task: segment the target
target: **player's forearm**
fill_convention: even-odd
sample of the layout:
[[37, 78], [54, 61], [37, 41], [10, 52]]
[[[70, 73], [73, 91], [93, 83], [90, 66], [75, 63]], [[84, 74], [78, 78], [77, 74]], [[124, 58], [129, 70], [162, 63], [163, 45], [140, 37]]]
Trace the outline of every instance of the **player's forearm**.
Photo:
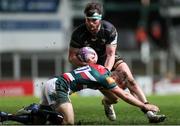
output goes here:
[[129, 93], [127, 92], [126, 92], [120, 88], [119, 87], [115, 87], [117, 88], [112, 89], [112, 92], [116, 94], [117, 96], [121, 98], [128, 103], [138, 107], [144, 110], [149, 111], [155, 111], [155, 112], [159, 111], [159, 108], [156, 106], [152, 104], [146, 104], [142, 102]]
[[68, 59], [71, 64], [75, 66], [84, 66], [85, 65], [84, 62], [82, 62], [78, 59], [77, 54], [79, 50], [80, 49], [76, 48], [70, 47], [69, 50]]
[[115, 59], [115, 55], [108, 55], [106, 59], [106, 61], [104, 65], [108, 70], [111, 70], [114, 64]]
[[117, 87], [118, 88], [115, 88], [112, 90], [115, 94], [126, 102], [130, 104], [138, 107], [144, 109], [144, 103], [135, 98], [134, 96], [129, 93], [124, 91], [121, 89]]
[[134, 96], [128, 93], [127, 93], [121, 98], [128, 103], [138, 107], [140, 108], [144, 108], [144, 103], [135, 98]]
[[[107, 69], [111, 70], [114, 64], [115, 60], [115, 54], [117, 45], [115, 44], [108, 44], [110, 45], [106, 45], [106, 56], [107, 54], [106, 60], [104, 65]], [[115, 39], [114, 41], [116, 41]]]

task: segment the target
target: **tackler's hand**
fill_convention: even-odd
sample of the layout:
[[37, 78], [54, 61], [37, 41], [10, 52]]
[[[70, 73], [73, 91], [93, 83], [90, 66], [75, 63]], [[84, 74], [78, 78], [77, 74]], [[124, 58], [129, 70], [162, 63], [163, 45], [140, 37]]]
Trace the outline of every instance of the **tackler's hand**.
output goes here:
[[151, 104], [145, 104], [144, 109], [148, 111], [159, 112], [160, 110], [158, 106]]

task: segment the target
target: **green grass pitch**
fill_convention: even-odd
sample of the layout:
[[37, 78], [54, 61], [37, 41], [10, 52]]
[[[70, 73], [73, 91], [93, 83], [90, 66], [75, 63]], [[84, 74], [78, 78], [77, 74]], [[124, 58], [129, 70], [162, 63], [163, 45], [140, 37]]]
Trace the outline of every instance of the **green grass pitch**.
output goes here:
[[[71, 96], [71, 99], [74, 107], [75, 117], [75, 124], [80, 125], [140, 125], [151, 125], [153, 124], [149, 124], [147, 119], [143, 113], [137, 108], [133, 106], [128, 104], [121, 100], [116, 104], [114, 106], [116, 112], [117, 118], [117, 120], [112, 122], [107, 119], [105, 115], [103, 110], [103, 106], [101, 105], [101, 101], [102, 97], [85, 97]], [[169, 96], [149, 96], [148, 99], [150, 102], [155, 104], [159, 106], [161, 110], [160, 114], [161, 113], [165, 114], [167, 117], [166, 121], [158, 124], [161, 125], [175, 125], [180, 124], [180, 95], [171, 95]], [[33, 102], [39, 103], [39, 99], [32, 97], [0, 97], [0, 111], [3, 111], [13, 113], [24, 106], [26, 106]], [[3, 124], [17, 124], [19, 123], [13, 122], [6, 122]]]

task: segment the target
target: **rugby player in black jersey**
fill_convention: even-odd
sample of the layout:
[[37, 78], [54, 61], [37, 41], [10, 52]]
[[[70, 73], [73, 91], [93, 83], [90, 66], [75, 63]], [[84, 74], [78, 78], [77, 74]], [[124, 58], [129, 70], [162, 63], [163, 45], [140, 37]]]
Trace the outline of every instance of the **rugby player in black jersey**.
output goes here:
[[[116, 55], [117, 39], [118, 35], [116, 29], [110, 22], [103, 20], [102, 21], [103, 8], [101, 4], [99, 3], [93, 2], [87, 4], [84, 10], [85, 18], [85, 23], [84, 23], [80, 25], [73, 31], [70, 42], [69, 49], [69, 54], [68, 58], [70, 63], [77, 67], [78, 66], [84, 66], [86, 63], [79, 60], [77, 56], [77, 53], [80, 48], [87, 46], [92, 47], [97, 53], [99, 58], [97, 63], [102, 65], [106, 67], [108, 69], [112, 71], [115, 70], [120, 70], [125, 72], [127, 76], [128, 81], [124, 82], [126, 86], [130, 89], [131, 93], [144, 103], [148, 104], [148, 102], [144, 93], [135, 80], [128, 66], [121, 58]], [[113, 104], [117, 103], [118, 99], [116, 96], [109, 92], [105, 90], [100, 90], [104, 95], [104, 97], [102, 101], [103, 106], [104, 104], [105, 113], [108, 119], [112, 121], [116, 120], [116, 115], [112, 104]], [[156, 114], [151, 112], [143, 111], [147, 116], [150, 121], [152, 120], [152, 116], [155, 117], [160, 118]], [[161, 120], [158, 121], [161, 122]]]

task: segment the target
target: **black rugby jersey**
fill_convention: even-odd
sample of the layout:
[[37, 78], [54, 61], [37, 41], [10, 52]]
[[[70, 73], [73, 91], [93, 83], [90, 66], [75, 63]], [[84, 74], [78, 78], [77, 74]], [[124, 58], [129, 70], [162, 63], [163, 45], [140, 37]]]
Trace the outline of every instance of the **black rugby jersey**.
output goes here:
[[104, 65], [106, 58], [106, 45], [109, 44], [117, 44], [117, 32], [115, 27], [110, 23], [108, 21], [102, 20], [100, 30], [96, 35], [91, 34], [87, 29], [85, 24], [86, 23], [82, 24], [75, 29], [72, 34], [70, 43], [70, 47], [77, 48], [81, 48], [87, 46], [91, 47], [97, 52], [98, 56], [98, 64]]

